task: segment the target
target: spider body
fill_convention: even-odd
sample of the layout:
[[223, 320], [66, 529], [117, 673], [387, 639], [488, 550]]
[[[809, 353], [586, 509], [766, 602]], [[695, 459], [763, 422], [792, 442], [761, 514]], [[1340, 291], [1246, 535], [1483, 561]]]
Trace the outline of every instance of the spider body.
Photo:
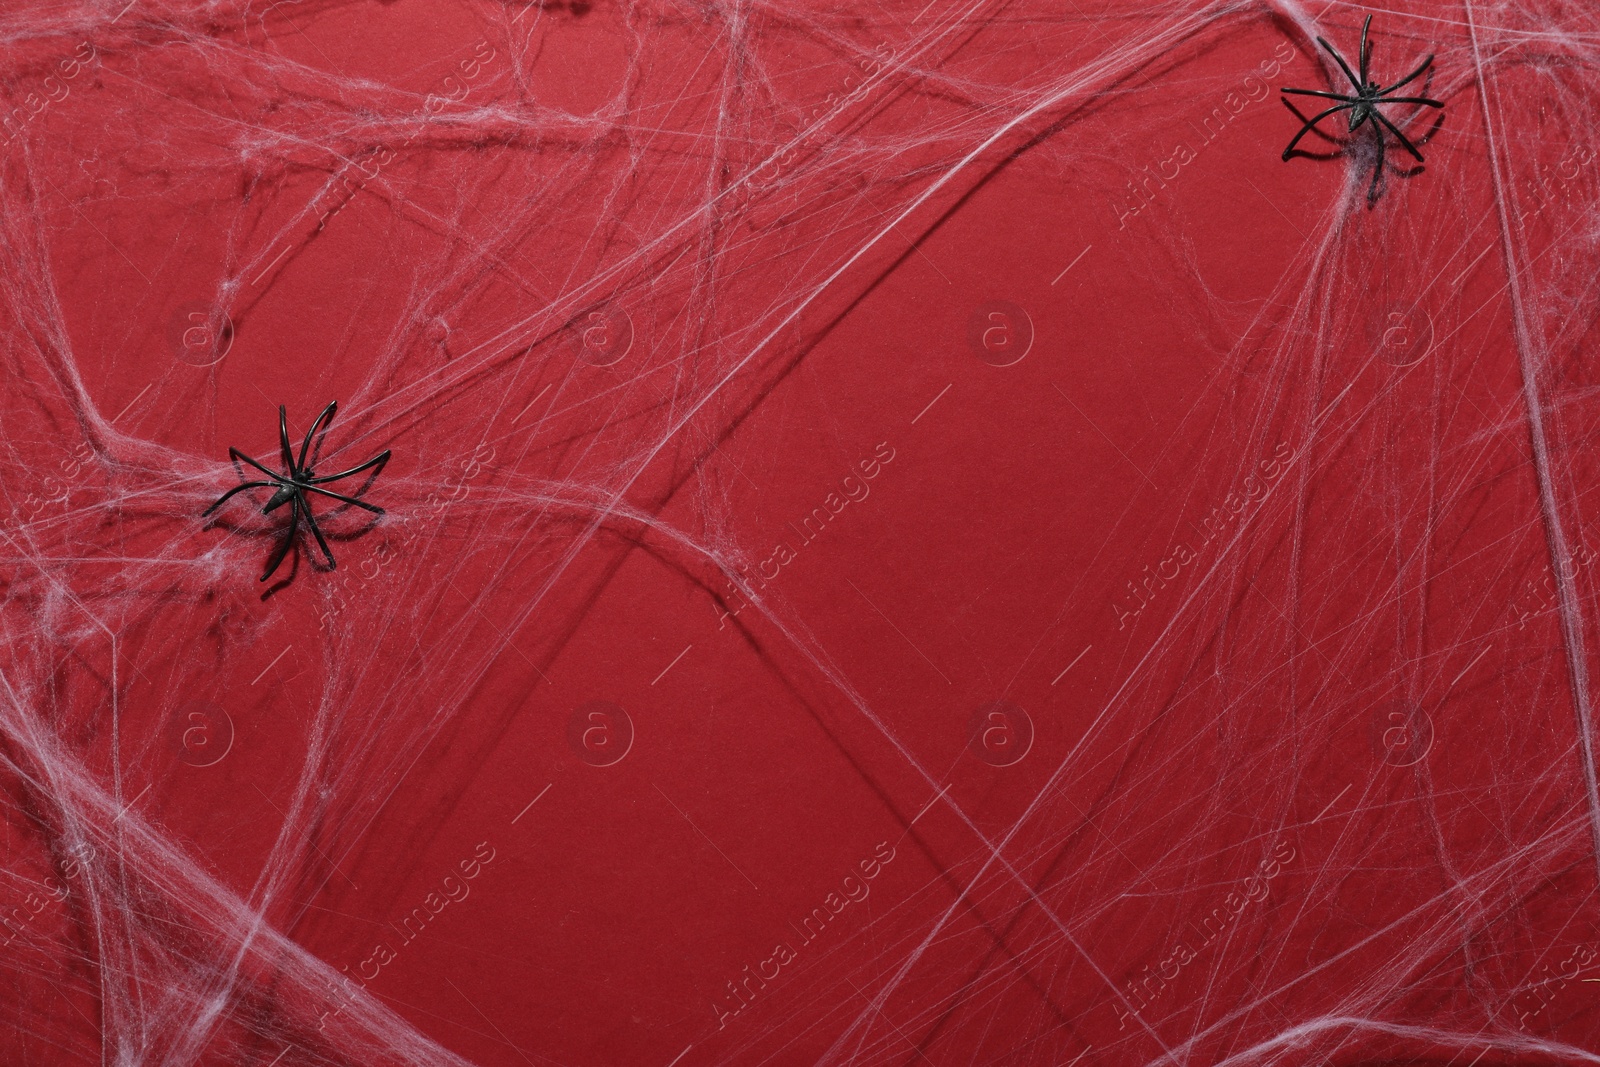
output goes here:
[[274, 573], [292, 547], [300, 520], [303, 516], [330, 568], [338, 566], [312, 512], [308, 493], [327, 497], [382, 515], [382, 508], [322, 487], [366, 470], [374, 470], [368, 481], [377, 477], [392, 455], [389, 449], [358, 466], [331, 475], [317, 476], [310, 461], [314, 459], [312, 446], [319, 429], [325, 433], [337, 409], [335, 402], [328, 405], [308, 430], [297, 459], [292, 450], [288, 431], [286, 408], [280, 405], [280, 447], [284, 471], [281, 475], [235, 448], [229, 448], [230, 456], [260, 470], [269, 480], [246, 481], [229, 490], [202, 514], [208, 517], [235, 494], [252, 488], [270, 488], [275, 491], [261, 510], [270, 513], [286, 504], [291, 507], [290, 525], [285, 537], [273, 554], [260, 580], [265, 581]]
[[[1353, 133], [1365, 122], [1371, 119], [1375, 122], [1376, 110], [1370, 102], [1358, 105], [1350, 111], [1349, 116], [1348, 131]], [[1369, 82], [1369, 90], [1374, 87]]]
[[1443, 109], [1443, 102], [1423, 97], [1398, 97], [1391, 94], [1420, 76], [1431, 67], [1434, 56], [1428, 54], [1415, 70], [1386, 88], [1369, 75], [1371, 48], [1368, 37], [1372, 15], [1368, 15], [1363, 24], [1360, 47], [1359, 76], [1329, 42], [1318, 36], [1317, 41], [1335, 60], [1355, 90], [1354, 95], [1318, 90], [1283, 88], [1282, 93], [1316, 97], [1340, 101], [1307, 120], [1283, 152], [1283, 161], [1289, 160], [1298, 142], [1323, 119], [1342, 111], [1348, 111], [1348, 130], [1352, 135], [1364, 124], [1371, 123], [1377, 148], [1377, 156], [1368, 193], [1369, 204], [1376, 200], [1384, 161], [1386, 142], [1383, 130], [1387, 129], [1407, 152], [1421, 163], [1424, 158], [1412, 142], [1379, 108], [1386, 104], [1409, 104]]

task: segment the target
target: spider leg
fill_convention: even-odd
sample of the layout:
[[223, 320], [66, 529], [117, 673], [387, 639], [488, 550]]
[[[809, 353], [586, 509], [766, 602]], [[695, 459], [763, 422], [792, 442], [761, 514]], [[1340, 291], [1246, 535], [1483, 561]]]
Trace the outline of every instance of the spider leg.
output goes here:
[[1364, 21], [1360, 45], [1360, 74], [1363, 85], [1367, 82], [1369, 75], [1370, 52], [1371, 50], [1368, 38], [1368, 33], [1372, 17], [1370, 13]]
[[1292, 88], [1283, 88], [1279, 91], [1288, 94], [1303, 95], [1333, 99], [1339, 100], [1351, 103], [1359, 103], [1359, 98], [1328, 91], [1313, 90]]
[[1389, 120], [1374, 108], [1373, 113], [1397, 138], [1405, 149], [1419, 162], [1423, 162], [1424, 158], [1394, 123]]
[[1360, 94], [1365, 88], [1343, 58], [1325, 39], [1318, 37], [1318, 41], [1333, 57]]
[[1315, 127], [1318, 122], [1324, 118], [1337, 112], [1349, 109], [1357, 105], [1351, 104], [1341, 104], [1326, 110], [1306, 121], [1298, 133], [1294, 137], [1284, 151], [1282, 157], [1284, 161], [1288, 160], [1296, 145], [1305, 134]]
[[280, 404], [280, 440], [281, 454], [286, 472], [294, 472], [293, 456], [288, 432], [286, 407]]
[[360, 465], [339, 473], [310, 479], [310, 484], [318, 484], [336, 481], [350, 476], [372, 467], [376, 466], [380, 468], [391, 458], [391, 450], [385, 450], [384, 452]]
[[360, 500], [320, 488], [320, 487], [308, 484], [304, 486], [305, 491], [313, 492], [339, 500], [345, 503], [363, 508], [377, 514], [385, 514], [385, 510], [380, 507], [366, 503]]
[[297, 530], [299, 511], [299, 504], [297, 500], [291, 500], [292, 509], [290, 522], [287, 533], [268, 561], [267, 566], [259, 581], [266, 582], [284, 560], [293, 544]]
[[299, 468], [305, 467], [313, 438], [319, 427], [325, 428], [330, 425], [337, 408], [337, 401], [330, 403], [315, 420], [305, 436], [299, 458]]
[[1385, 156], [1385, 143], [1382, 131], [1375, 122], [1373, 127], [1377, 143], [1377, 156], [1372, 179], [1370, 183], [1367, 197], [1370, 205], [1376, 202], [1379, 194], [1379, 185], [1382, 175]]
[[1445, 106], [1443, 102], [1427, 98], [1417, 97], [1403, 97], [1387, 98], [1387, 97], [1378, 102], [1388, 103], [1416, 104], [1438, 108], [1442, 108]]
[[308, 502], [304, 508], [306, 520], [331, 569], [336, 569], [337, 563], [317, 523]]
[[266, 467], [261, 463], [246, 455], [235, 448], [229, 447], [229, 454], [236, 461], [241, 460], [261, 471], [277, 482], [282, 482], [286, 480], [283, 476]]
[[247, 489], [273, 486], [277, 483], [264, 481], [253, 481], [239, 484], [228, 491], [202, 513], [202, 517], [208, 516], [219, 508], [229, 499], [236, 494]]
[[1379, 95], [1385, 95], [1403, 86], [1418, 77], [1428, 69], [1435, 57], [1430, 53], [1415, 70], [1387, 88], [1382, 90]]

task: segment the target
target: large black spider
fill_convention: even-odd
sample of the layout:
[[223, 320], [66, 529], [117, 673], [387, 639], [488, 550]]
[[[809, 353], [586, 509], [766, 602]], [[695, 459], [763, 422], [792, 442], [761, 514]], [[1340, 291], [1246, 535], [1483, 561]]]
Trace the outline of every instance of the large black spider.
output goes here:
[[1388, 95], [1420, 76], [1431, 66], [1434, 56], [1430, 53], [1413, 72], [1385, 88], [1369, 78], [1370, 49], [1367, 32], [1372, 18], [1369, 14], [1363, 24], [1360, 49], [1360, 76], [1354, 73], [1338, 51], [1320, 36], [1316, 39], [1334, 58], [1356, 89], [1354, 96], [1327, 91], [1291, 88], [1281, 88], [1282, 93], [1327, 98], [1342, 101], [1307, 120], [1283, 152], [1283, 160], [1288, 162], [1297, 143], [1324, 118], [1341, 111], [1349, 111], [1348, 130], [1352, 134], [1370, 118], [1377, 143], [1377, 158], [1368, 192], [1368, 203], [1376, 201], [1384, 159], [1385, 141], [1380, 124], [1388, 129], [1417, 161], [1422, 162], [1423, 156], [1394, 123], [1379, 110], [1379, 104], [1413, 104], [1443, 109], [1442, 102], [1423, 97], [1395, 97]]
[[320, 427], [325, 432], [337, 409], [337, 402], [332, 402], [320, 414], [306, 434], [297, 463], [292, 452], [287, 424], [286, 408], [280, 405], [280, 444], [285, 473], [280, 475], [235, 448], [229, 447], [230, 456], [236, 461], [243, 461], [263, 472], [271, 480], [245, 482], [229, 490], [203, 513], [202, 517], [210, 515], [237, 493], [251, 488], [276, 488], [263, 509], [268, 514], [286, 503], [291, 506], [291, 520], [285, 538], [274, 552], [260, 580], [265, 582], [279, 566], [292, 546], [302, 513], [330, 568], [336, 568], [336, 561], [314, 517], [306, 493], [314, 493], [333, 498], [380, 515], [385, 513], [380, 507], [322, 488], [324, 484], [338, 481], [371, 468], [376, 468], [368, 481], [376, 478], [392, 455], [389, 449], [360, 465], [338, 473], [318, 477], [307, 462], [316, 459], [311, 453], [313, 439]]

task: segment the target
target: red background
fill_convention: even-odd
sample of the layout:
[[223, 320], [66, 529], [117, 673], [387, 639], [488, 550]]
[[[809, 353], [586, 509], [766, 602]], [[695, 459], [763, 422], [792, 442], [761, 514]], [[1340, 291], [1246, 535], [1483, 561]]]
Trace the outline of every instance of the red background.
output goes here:
[[[458, 0], [16, 4], [0, 16], [9, 139], [0, 186], [5, 357], [2, 728], [6, 814], [0, 1060], [20, 1064], [1264, 1064], [1592, 1062], [1599, 806], [1590, 751], [1595, 592], [1590, 545], [1595, 319], [1594, 14], [1575, 5], [900, 4], [865, 8]], [[379, 523], [318, 507], [340, 565], [330, 571], [301, 544], [270, 584], [256, 579], [286, 526], [241, 495], [209, 523], [199, 513], [237, 480], [228, 446], [274, 464], [279, 403], [296, 438], [330, 399], [340, 403], [318, 467], [395, 453], [365, 498], [387, 509]], [[1314, 34], [1351, 55], [1371, 13], [1375, 76], [1393, 81], [1431, 52], [1443, 119], [1396, 110], [1428, 159], [1420, 170], [1392, 147], [1381, 197], [1369, 207], [1370, 131], [1278, 160], [1299, 124], [1275, 90], [1339, 84]]]

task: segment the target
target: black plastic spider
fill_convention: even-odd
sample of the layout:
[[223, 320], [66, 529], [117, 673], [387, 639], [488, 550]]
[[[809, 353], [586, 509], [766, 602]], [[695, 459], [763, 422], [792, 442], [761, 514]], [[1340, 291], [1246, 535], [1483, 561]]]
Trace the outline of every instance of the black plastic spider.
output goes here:
[[280, 446], [286, 474], [275, 472], [235, 448], [229, 447], [230, 456], [236, 461], [242, 460], [266, 474], [270, 480], [245, 482], [229, 490], [203, 513], [202, 517], [210, 515], [237, 493], [251, 488], [276, 488], [274, 493], [263, 508], [263, 513], [269, 513], [286, 503], [291, 506], [291, 521], [286, 536], [272, 556], [260, 580], [265, 582], [280, 565], [294, 542], [300, 516], [304, 516], [331, 569], [338, 566], [310, 508], [306, 493], [317, 493], [380, 515], [385, 513], [380, 507], [320, 487], [325, 484], [341, 480], [371, 468], [375, 468], [367, 483], [376, 478], [390, 458], [391, 451], [387, 450], [362, 464], [335, 474], [318, 477], [307, 463], [311, 453], [312, 442], [320, 427], [325, 432], [337, 409], [337, 402], [332, 402], [320, 414], [306, 434], [297, 463], [292, 453], [287, 424], [286, 408], [280, 405]]
[[1417, 161], [1422, 162], [1423, 156], [1394, 123], [1379, 110], [1379, 104], [1413, 104], [1443, 109], [1443, 102], [1421, 97], [1393, 97], [1388, 95], [1420, 76], [1430, 67], [1434, 57], [1430, 53], [1414, 71], [1386, 88], [1369, 79], [1370, 50], [1368, 31], [1372, 16], [1368, 15], [1363, 25], [1360, 50], [1360, 74], [1359, 79], [1340, 54], [1322, 37], [1316, 39], [1334, 58], [1357, 90], [1354, 96], [1327, 91], [1290, 88], [1281, 88], [1282, 93], [1328, 98], [1343, 101], [1307, 120], [1284, 151], [1282, 158], [1288, 162], [1297, 143], [1324, 118], [1341, 111], [1350, 110], [1348, 129], [1352, 134], [1370, 118], [1377, 143], [1377, 158], [1368, 194], [1369, 204], [1376, 200], [1384, 160], [1385, 140], [1379, 124], [1388, 129]]

